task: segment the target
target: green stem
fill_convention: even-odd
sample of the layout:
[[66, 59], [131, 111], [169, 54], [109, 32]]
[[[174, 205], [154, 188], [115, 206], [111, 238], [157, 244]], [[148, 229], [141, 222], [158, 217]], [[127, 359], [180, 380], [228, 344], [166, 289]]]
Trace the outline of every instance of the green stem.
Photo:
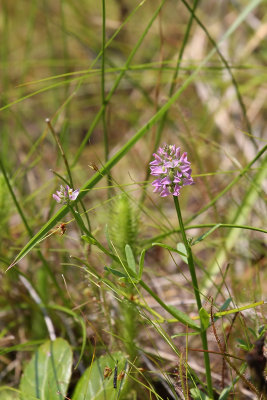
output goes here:
[[102, 114], [104, 133], [104, 138], [105, 158], [105, 162], [107, 162], [109, 149], [108, 148], [108, 141], [106, 125], [105, 114], [106, 103], [105, 100], [105, 32], [106, 28], [105, 25], [106, 19], [106, 15], [105, 11], [106, 9], [105, 4], [105, 0], [102, 0], [102, 53], [101, 74], [101, 93], [102, 105], [104, 108]]
[[68, 206], [73, 216], [82, 232], [84, 232], [90, 239], [91, 244], [96, 245], [102, 252], [110, 257], [114, 260], [118, 262], [120, 262], [119, 261], [118, 257], [113, 254], [106, 249], [92, 234], [86, 227], [78, 211], [74, 210], [73, 206], [72, 206], [69, 204]]
[[183, 313], [182, 313], [177, 309], [175, 307], [169, 306], [162, 301], [158, 296], [158, 295], [151, 290], [149, 286], [147, 286], [145, 282], [142, 280], [139, 281], [140, 286], [156, 300], [162, 307], [164, 309], [177, 320], [191, 328], [197, 330], [200, 334], [200, 327], [190, 318], [184, 318], [188, 316], [187, 315]]
[[[176, 65], [171, 81], [169, 92], [169, 99], [173, 95], [177, 81], [181, 63], [185, 48], [189, 38], [195, 11], [199, 0], [194, 0], [193, 8], [186, 30], [183, 40], [181, 48], [178, 55]], [[161, 119], [158, 128], [156, 132], [156, 137], [153, 149], [152, 154], [156, 151], [159, 145], [164, 127], [166, 122], [169, 110], [166, 110]], [[147, 193], [147, 184], [144, 184], [143, 190], [141, 198], [139, 204], [143, 206]], [[148, 163], [148, 166], [145, 178], [145, 182], [149, 180], [150, 170]], [[152, 162], [152, 155], [150, 160]]]
[[59, 138], [56, 133], [53, 127], [49, 118], [48, 119], [47, 117], [46, 122], [52, 134], [59, 149], [61, 155], [63, 159], [66, 169], [69, 179], [71, 187], [73, 188], [73, 182], [71, 173], [71, 169], [69, 165], [68, 161], [62, 146], [61, 145]]
[[[105, 86], [105, 53], [106, 31], [106, 4], [105, 0], [102, 0], [102, 52], [101, 75], [101, 98], [103, 110], [102, 113], [103, 130], [104, 136], [104, 144], [105, 158], [105, 162], [107, 162], [109, 158], [109, 141], [107, 128], [106, 115], [106, 109]], [[107, 177], [108, 193], [110, 194], [109, 186], [111, 185], [111, 176], [110, 172], [108, 172]]]
[[147, 284], [142, 280], [141, 279], [139, 283], [143, 288], [143, 289], [151, 295], [157, 302], [157, 303], [161, 305], [163, 309], [164, 309], [171, 315], [176, 318], [176, 317], [172, 309], [167, 306], [169, 305], [167, 305], [161, 300], [157, 294], [153, 292]]
[[[187, 239], [183, 222], [180, 208], [179, 201], [177, 196], [173, 196], [176, 210], [179, 222], [182, 238], [186, 249], [189, 269], [191, 277], [193, 287], [196, 301], [199, 313], [202, 307], [196, 274], [193, 257], [191, 249]], [[206, 372], [207, 386], [209, 396], [213, 399], [213, 391], [211, 373], [209, 356], [208, 349], [207, 337], [206, 332], [203, 328], [202, 321], [201, 323], [201, 330], [200, 334], [201, 336], [204, 353], [204, 360]]]

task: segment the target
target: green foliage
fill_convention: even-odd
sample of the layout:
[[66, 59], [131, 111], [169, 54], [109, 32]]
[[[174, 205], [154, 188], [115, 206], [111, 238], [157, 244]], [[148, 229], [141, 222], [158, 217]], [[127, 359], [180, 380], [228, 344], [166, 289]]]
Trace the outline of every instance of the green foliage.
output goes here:
[[[48, 341], [40, 346], [31, 360], [26, 366], [21, 379], [20, 386], [21, 396], [15, 390], [0, 387], [0, 400], [15, 400], [19, 398], [21, 400], [56, 400], [65, 398], [71, 376], [72, 362], [72, 351], [70, 345], [64, 340], [59, 338], [52, 342]], [[115, 352], [98, 358], [88, 367], [76, 385], [72, 399], [75, 400], [116, 400], [122, 398], [127, 386], [127, 377], [128, 365], [127, 360], [121, 352]]]
[[245, 351], [250, 351], [252, 347], [252, 344], [245, 341], [246, 340], [241, 339], [237, 339], [238, 345], [239, 347]]
[[[117, 262], [115, 265], [128, 277], [125, 279], [126, 285], [126, 291], [130, 298], [136, 290], [131, 283], [137, 282], [137, 273], [135, 257], [136, 257], [137, 244], [138, 224], [137, 213], [131, 204], [129, 198], [126, 194], [123, 194], [113, 200], [109, 216], [108, 231], [108, 238], [110, 242], [110, 246], [121, 261], [122, 265], [120, 267]], [[132, 361], [136, 356], [136, 346], [135, 342], [137, 333], [137, 317], [138, 313], [135, 306], [129, 301], [126, 300], [120, 303], [120, 318], [118, 321], [120, 333], [123, 338], [125, 348]], [[112, 273], [116, 275], [116, 270], [113, 269]]]
[[177, 249], [180, 253], [182, 259], [187, 265], [188, 263], [187, 255], [186, 249], [184, 243], [181, 243], [181, 242], [177, 244]]
[[129, 199], [129, 197], [125, 194], [123, 194], [113, 200], [109, 214], [109, 220], [108, 225], [109, 237], [111, 242], [115, 249], [115, 253], [117, 252], [122, 261], [125, 262], [126, 258], [125, 253], [125, 246], [129, 245], [132, 251], [133, 255], [136, 255], [137, 244], [138, 224], [137, 214]]
[[194, 388], [190, 390], [192, 397], [195, 400], [210, 400], [210, 397], [209, 397], [203, 392], [197, 388]]
[[[120, 352], [116, 352], [97, 358], [86, 370], [76, 386], [72, 399], [73, 400], [115, 400], [124, 398], [123, 393], [125, 394], [127, 378], [127, 362], [125, 356]], [[106, 378], [104, 377], [105, 369], [106, 367]], [[116, 379], [116, 372], [119, 379]], [[122, 375], [124, 371], [125, 375]], [[117, 369], [115, 373], [115, 368]]]
[[69, 345], [65, 340], [59, 338], [54, 341], [48, 341], [39, 347], [35, 354], [25, 369], [20, 384], [21, 396], [21, 400], [29, 400], [37, 398], [41, 400], [54, 400], [63, 399], [66, 395], [71, 375], [72, 363], [72, 351]]
[[225, 311], [228, 307], [232, 301], [232, 299], [230, 296], [229, 298], [225, 300], [225, 301], [222, 305], [221, 307], [220, 305], [219, 311]]
[[[17, 370], [23, 367], [24, 354], [44, 341], [33, 342], [34, 338], [47, 338], [48, 323], [62, 336], [68, 337], [79, 352], [76, 367], [88, 362], [88, 356], [110, 351], [111, 356], [103, 356], [91, 363], [75, 389], [75, 400], [128, 398], [142, 400], [152, 397], [163, 399], [153, 387], [159, 373], [163, 378], [170, 367], [164, 353], [180, 357], [182, 390], [192, 387], [191, 396], [196, 399], [208, 399], [203, 388], [209, 388], [207, 367], [205, 374], [194, 373], [179, 354], [179, 348], [185, 348], [188, 359], [206, 357], [209, 353], [190, 352], [192, 347], [201, 348], [199, 321], [190, 318], [189, 313], [197, 314], [197, 306], [191, 301], [196, 284], [189, 278], [190, 256], [183, 243], [176, 243], [181, 235], [170, 199], [163, 199], [151, 192], [148, 163], [156, 146], [165, 143], [174, 143], [190, 154], [195, 185], [186, 189], [179, 198], [189, 247], [193, 246], [197, 281], [202, 280], [200, 288], [201, 303], [214, 300], [214, 322], [222, 317], [222, 324], [214, 324], [229, 355], [236, 352], [236, 341], [242, 350], [250, 350], [254, 341], [265, 334], [263, 302], [251, 303], [264, 298], [265, 266], [263, 183], [266, 178], [266, 145], [263, 137], [265, 112], [263, 90], [265, 58], [261, 33], [264, 9], [262, 0], [247, 0], [243, 8], [231, 2], [223, 8], [206, 2], [182, 0], [175, 5], [165, 0], [159, 2], [118, 0], [45, 1], [41, 8], [35, 0], [19, 3], [3, 0], [0, 19], [1, 31], [0, 232], [0, 259], [3, 272], [15, 256], [16, 268], [0, 275], [1, 284], [0, 301], [1, 314], [0, 329], [1, 379], [13, 387], [17, 386]], [[77, 381], [77, 370], [70, 381], [71, 390], [67, 391], [73, 355], [68, 344], [60, 338], [52, 344], [66, 349], [66, 372], [57, 362], [65, 351], [55, 352], [56, 357], [47, 357], [50, 341], [41, 346], [25, 370], [21, 381], [22, 397], [14, 390], [0, 387], [0, 400], [23, 399], [73, 397], [71, 391]], [[114, 390], [113, 381], [116, 360], [120, 371], [125, 368], [126, 358], [115, 350], [123, 348], [133, 367], [145, 367], [142, 382], [147, 388], [138, 392], [135, 373]], [[55, 204], [52, 199], [54, 188], [52, 170], [57, 183], [67, 182], [80, 190], [79, 201], [73, 203], [73, 209]], [[240, 376], [229, 366], [227, 385], [218, 396], [222, 400], [238, 394]], [[208, 313], [198, 305], [202, 327], [211, 333]], [[212, 353], [214, 373], [220, 373], [221, 356]], [[49, 116], [55, 132], [46, 129], [43, 119]], [[157, 371], [148, 374], [147, 355]], [[110, 377], [102, 380], [105, 365], [112, 370]], [[58, 225], [66, 222], [66, 234], [59, 235]], [[142, 235], [138, 236], [138, 215], [142, 220]], [[102, 217], [105, 212], [107, 227], [106, 239]], [[106, 178], [109, 188], [97, 185]], [[22, 275], [31, 283], [31, 287], [23, 284]], [[88, 163], [95, 172], [88, 177]], [[240, 312], [257, 307], [257, 312]], [[119, 189], [125, 194], [111, 196]], [[228, 310], [231, 301], [234, 309]]]
[[202, 307], [199, 312], [200, 319], [202, 324], [202, 329], [205, 330], [209, 327], [209, 323], [210, 319], [208, 312]]
[[[230, 385], [224, 388], [221, 392], [218, 400], [226, 400], [229, 398], [235, 387], [240, 378], [240, 376], [238, 376], [234, 378]], [[246, 366], [247, 365], [243, 364], [240, 369], [240, 373], [243, 374], [246, 368]]]
[[179, 321], [185, 325], [186, 327], [186, 325], [191, 328], [198, 330], [200, 329], [199, 325], [195, 322], [185, 313], [179, 310], [175, 307], [171, 305], [168, 305], [169, 309], [172, 311], [172, 315], [176, 317], [178, 321]]
[[137, 276], [136, 262], [135, 259], [133, 252], [129, 244], [126, 244], [125, 249], [125, 253], [128, 267], [131, 274], [136, 278]]
[[1, 387], [0, 388], [0, 400], [19, 400], [20, 398], [20, 397], [19, 393], [12, 388], [8, 389], [3, 389], [3, 391]]

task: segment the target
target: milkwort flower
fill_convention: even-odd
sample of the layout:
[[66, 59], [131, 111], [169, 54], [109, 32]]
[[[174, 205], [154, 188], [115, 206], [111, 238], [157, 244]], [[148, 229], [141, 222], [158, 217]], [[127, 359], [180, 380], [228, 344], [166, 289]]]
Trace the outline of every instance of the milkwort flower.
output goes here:
[[181, 187], [193, 184], [193, 180], [191, 176], [192, 171], [190, 167], [191, 163], [187, 159], [187, 153], [185, 152], [180, 156], [180, 147], [176, 147], [175, 145], [165, 145], [159, 148], [157, 152], [153, 154], [155, 159], [150, 163], [151, 175], [159, 177], [151, 184], [155, 187], [154, 192], [160, 193], [160, 197], [165, 197], [169, 195], [178, 196], [180, 192]]
[[60, 189], [60, 191], [57, 191], [56, 194], [53, 194], [53, 198], [59, 203], [68, 204], [72, 201], [75, 201], [79, 194], [79, 190], [77, 188], [75, 191], [67, 185], [66, 184], [66, 188], [64, 188], [61, 184]]

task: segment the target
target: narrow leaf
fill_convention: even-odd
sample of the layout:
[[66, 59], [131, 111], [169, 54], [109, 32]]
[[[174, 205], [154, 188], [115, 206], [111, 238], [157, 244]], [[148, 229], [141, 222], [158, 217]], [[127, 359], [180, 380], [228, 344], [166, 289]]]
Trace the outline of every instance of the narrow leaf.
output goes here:
[[129, 269], [132, 273], [135, 278], [137, 276], [136, 265], [135, 259], [131, 248], [130, 245], [126, 244], [125, 248], [125, 252], [126, 258], [128, 265]]
[[203, 240], [212, 233], [218, 228], [222, 225], [220, 224], [216, 224], [216, 225], [206, 232], [200, 236], [195, 240], [193, 241], [192, 245], [194, 245], [202, 241]]
[[225, 311], [228, 307], [231, 302], [232, 302], [232, 298], [230, 296], [223, 304], [219, 309], [219, 311]]
[[220, 394], [219, 399], [217, 400], [227, 400], [229, 396], [229, 395], [233, 388], [231, 387], [233, 386], [229, 386], [225, 388], [224, 388]]
[[202, 328], [205, 332], [209, 326], [210, 318], [209, 314], [202, 306], [199, 312], [200, 319], [202, 324]]
[[174, 248], [165, 244], [161, 243], [152, 243], [152, 246], [158, 246], [164, 248], [168, 250], [176, 253], [180, 255], [181, 255], [182, 259], [184, 257], [186, 257], [186, 251], [184, 247], [182, 250], [178, 248], [178, 244], [177, 247], [177, 249]]
[[177, 244], [177, 250], [178, 250], [180, 255], [181, 255], [182, 260], [187, 264], [188, 264], [187, 253], [184, 243], [181, 243], [181, 242]]
[[144, 261], [145, 255], [146, 250], [144, 248], [141, 253], [141, 254], [139, 262], [138, 280], [140, 280], [142, 277], [144, 265]]
[[125, 274], [117, 270], [110, 267], [104, 267], [104, 271], [105, 269], [106, 271], [111, 273], [116, 276], [123, 278], [127, 278], [129, 277]]
[[96, 243], [95, 239], [86, 235], [82, 235], [81, 238], [83, 240], [88, 243], [92, 245], [95, 245]]
[[193, 388], [191, 389], [190, 390], [191, 394], [193, 399], [196, 400], [211, 400], [210, 397], [208, 397], [205, 393], [201, 391], [197, 388]]
[[[221, 392], [218, 400], [227, 400], [229, 396], [229, 394], [233, 391], [236, 384], [239, 380], [240, 376], [236, 376], [233, 380], [231, 384], [232, 385], [230, 385], [222, 390], [222, 392]], [[245, 363], [241, 366], [240, 370], [240, 374], [243, 374], [247, 367], [246, 363]]]
[[185, 325], [187, 325], [192, 328], [199, 330], [200, 328], [198, 324], [194, 321], [185, 313], [179, 310], [175, 307], [171, 305], [168, 306], [168, 307], [174, 317], [179, 321]]
[[[219, 312], [221, 312], [225, 311], [228, 307], [232, 300], [232, 298], [228, 298], [219, 309]], [[214, 317], [214, 322], [215, 322], [220, 318], [217, 314], [216, 316], [217, 312]]]

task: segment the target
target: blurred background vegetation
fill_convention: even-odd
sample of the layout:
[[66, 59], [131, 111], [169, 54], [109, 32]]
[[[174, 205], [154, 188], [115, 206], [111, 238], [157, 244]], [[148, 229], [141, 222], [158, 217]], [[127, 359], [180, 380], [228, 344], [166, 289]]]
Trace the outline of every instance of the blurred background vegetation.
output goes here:
[[[184, 219], [192, 225], [225, 223], [264, 228], [266, 220], [263, 186], [264, 175], [259, 172], [266, 164], [255, 163], [239, 181], [205, 212], [197, 213], [234, 180], [266, 143], [266, 107], [267, 17], [264, 1], [188, 1], [165, 0], [158, 14], [159, 1], [106, 0], [105, 39], [105, 96], [113, 91], [105, 105], [105, 125], [101, 117], [95, 120], [103, 103], [103, 67], [101, 53], [103, 37], [102, 6], [100, 0], [16, 1], [2, 0], [0, 19], [1, 48], [0, 101], [0, 157], [21, 212], [14, 202], [3, 176], [0, 174], [0, 249], [1, 253], [0, 290], [0, 347], [15, 346], [13, 351], [0, 358], [0, 381], [13, 386], [18, 384], [24, 363], [30, 358], [32, 347], [19, 349], [19, 344], [48, 338], [42, 315], [19, 276], [22, 272], [32, 283], [44, 301], [80, 310], [87, 327], [88, 355], [96, 337], [101, 351], [101, 345], [120, 347], [120, 341], [106, 331], [116, 333], [117, 307], [114, 296], [103, 286], [95, 284], [75, 257], [85, 259], [89, 270], [103, 276], [107, 258], [94, 249], [80, 242], [78, 230], [74, 223], [68, 224], [65, 235], [51, 235], [9, 272], [5, 273], [6, 268], [33, 234], [37, 232], [59, 207], [51, 197], [62, 181], [54, 173], [65, 176], [65, 165], [45, 120], [50, 118], [71, 167], [75, 190], [81, 187], [105, 162], [104, 131], [108, 138], [108, 157], [113, 155], [157, 112], [191, 75], [195, 75], [165, 116], [148, 129], [147, 133], [112, 170], [112, 191], [107, 190], [108, 182], [105, 178], [83, 199], [92, 230], [100, 242], [106, 245], [105, 226], [109, 221], [111, 232], [116, 224], [110, 215], [116, 216], [119, 196], [124, 190], [128, 193], [131, 205], [129, 213], [135, 213], [137, 227], [133, 245], [137, 254], [163, 233], [165, 242], [174, 247], [179, 240], [177, 233], [170, 234], [178, 225], [171, 198], [162, 199], [152, 193], [151, 185], [146, 188], [148, 162], [156, 146], [165, 143], [177, 144], [186, 151], [192, 164], [195, 185], [182, 190], [181, 201]], [[234, 299], [231, 308], [264, 299], [267, 290], [266, 249], [262, 233], [251, 230], [221, 228], [194, 247], [203, 292], [206, 296], [208, 312], [210, 294], [220, 305], [228, 298]], [[148, 251], [145, 272], [146, 279], [162, 299], [189, 313], [196, 311], [189, 283], [186, 264], [163, 249], [155, 247]], [[177, 359], [164, 339], [150, 326], [149, 330], [140, 322], [137, 343], [146, 354], [161, 356], [164, 371], [177, 366]], [[266, 322], [266, 308], [262, 307], [246, 313], [235, 322], [235, 331], [229, 340], [230, 351], [239, 353], [236, 339], [249, 340], [249, 326], [254, 330]], [[52, 316], [57, 335], [67, 338], [76, 349], [81, 343], [79, 330], [70, 317], [54, 312]], [[201, 355], [193, 351], [188, 359], [201, 374]], [[235, 31], [219, 43], [226, 31], [233, 27], [237, 18], [245, 18]], [[187, 232], [194, 239], [210, 228], [194, 228]], [[209, 333], [210, 348], [219, 351], [212, 329]], [[164, 328], [171, 335], [179, 332], [179, 325], [173, 324]], [[60, 291], [44, 266], [43, 257], [49, 265]], [[128, 58], [143, 34], [143, 40], [130, 62]], [[231, 323], [230, 319], [220, 326], [222, 338]], [[214, 374], [221, 372], [215, 355], [212, 360]], [[209, 60], [199, 67], [215, 45], [217, 49]], [[199, 340], [192, 338], [189, 347], [200, 347]], [[184, 337], [175, 339], [178, 346], [186, 346]], [[144, 34], [154, 14], [156, 18], [145, 36]], [[149, 297], [145, 297], [150, 307], [157, 307]], [[195, 7], [196, 20], [191, 17], [191, 7]], [[121, 73], [119, 84], [113, 92], [114, 84]], [[69, 214], [64, 221], [68, 223], [73, 218]], [[213, 279], [205, 279], [208, 271]], [[251, 12], [243, 13], [251, 5]]]

